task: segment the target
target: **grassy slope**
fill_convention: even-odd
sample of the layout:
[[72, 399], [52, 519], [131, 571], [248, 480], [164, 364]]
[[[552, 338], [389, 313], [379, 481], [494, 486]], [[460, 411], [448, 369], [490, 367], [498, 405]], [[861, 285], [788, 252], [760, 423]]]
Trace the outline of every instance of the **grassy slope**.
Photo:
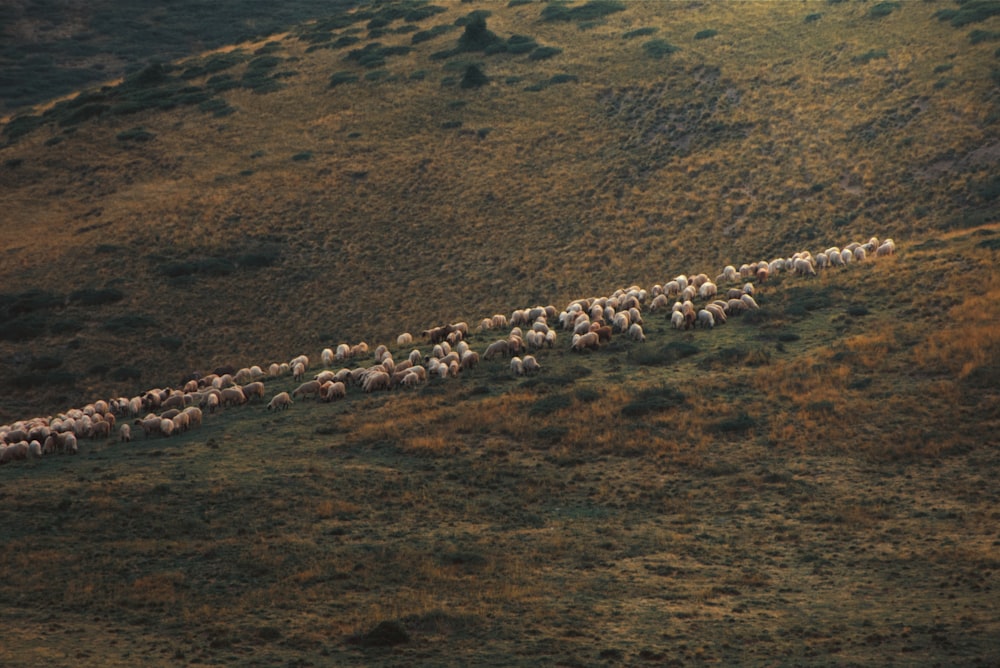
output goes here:
[[[4, 208], [25, 225], [3, 227], [5, 293], [119, 285], [127, 298], [88, 313], [73, 305], [57, 313], [87, 323], [78, 334], [4, 345], [5, 374], [22, 372], [31, 355], [59, 355], [79, 379], [75, 390], [2, 402], [10, 418], [85, 398], [137, 391], [85, 373], [95, 358], [142, 369], [141, 387], [219, 363], [249, 364], [320, 349], [320, 336], [375, 342], [441, 322], [660, 282], [674, 275], [879, 234], [901, 242], [901, 255], [805, 283], [780, 279], [763, 290], [763, 316], [684, 336], [651, 317], [645, 347], [620, 342], [582, 359], [560, 348], [544, 355], [540, 378], [515, 382], [501, 362], [405, 396], [359, 397], [334, 406], [299, 404], [277, 417], [256, 406], [215, 415], [200, 431], [169, 441], [86, 445], [82, 456], [3, 468], [3, 616], [14, 624], [0, 648], [21, 663], [266, 662], [602, 663], [614, 659], [884, 663], [995, 661], [998, 620], [988, 575], [995, 570], [997, 373], [996, 221], [966, 215], [982, 208], [993, 140], [989, 47], [930, 17], [937, 5], [910, 4], [875, 22], [867, 4], [663, 6], [643, 2], [591, 28], [537, 22], [538, 7], [492, 8], [489, 27], [502, 36], [525, 33], [565, 51], [549, 61], [483, 55], [492, 86], [471, 92], [440, 85], [449, 72], [427, 55], [455, 43], [455, 31], [387, 61], [402, 80], [325, 86], [343, 54], [282, 40], [283, 55], [300, 55], [284, 91], [225, 94], [237, 113], [216, 121], [193, 109], [90, 121], [53, 147], [44, 128], [3, 149]], [[171, 286], [156, 269], [167, 261], [274, 245], [283, 250], [277, 266]], [[362, 650], [344, 640], [382, 620], [401, 620], [414, 640], [394, 650]], [[100, 323], [120, 314], [151, 314], [160, 326], [118, 345]], [[648, 25], [682, 50], [661, 61], [622, 33]], [[700, 120], [673, 101], [718, 96], [739, 101]], [[698, 128], [690, 154], [677, 153], [659, 126], [682, 122]], [[677, 338], [698, 346], [695, 356], [661, 367], [655, 351]], [[641, 412], [664, 384], [687, 397], [676, 409]], [[713, 143], [707, 138], [714, 122], [752, 127], [743, 139]], [[125, 149], [113, 137], [138, 124], [157, 134], [153, 141]], [[565, 71], [580, 80], [528, 93], [523, 87]], [[475, 7], [464, 4], [426, 22], [446, 24]], [[851, 58], [880, 47], [890, 56], [860, 65]], [[184, 339], [176, 353], [156, 347], [164, 334]], [[873, 120], [880, 131], [855, 140], [851, 131]], [[950, 82], [937, 89], [935, 68], [948, 61]], [[887, 111], [922, 108], [905, 122]], [[720, 32], [710, 40], [691, 39], [708, 26]], [[489, 127], [485, 140], [461, 131]], [[609, 115], [608, 99], [630, 112]]]

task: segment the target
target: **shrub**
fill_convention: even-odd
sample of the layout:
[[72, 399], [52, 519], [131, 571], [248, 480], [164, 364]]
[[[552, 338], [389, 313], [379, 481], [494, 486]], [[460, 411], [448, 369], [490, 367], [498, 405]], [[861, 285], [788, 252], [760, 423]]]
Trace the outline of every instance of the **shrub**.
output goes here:
[[125, 295], [122, 291], [116, 288], [105, 288], [101, 289], [89, 288], [85, 288], [72, 292], [69, 297], [70, 301], [86, 306], [96, 306], [118, 302], [124, 299]]
[[572, 403], [570, 396], [566, 394], [552, 394], [543, 397], [535, 401], [529, 410], [529, 415], [536, 416], [541, 416], [548, 415], [560, 409], [568, 408]]
[[673, 341], [657, 348], [649, 345], [634, 348], [628, 352], [627, 358], [632, 363], [645, 366], [663, 366], [672, 364], [679, 360], [696, 354], [701, 351], [695, 346], [686, 342]]
[[541, 46], [534, 49], [530, 54], [528, 58], [532, 61], [536, 61], [549, 59], [563, 52], [561, 48], [549, 46]]
[[527, 53], [538, 47], [537, 43], [532, 37], [516, 34], [507, 39], [506, 46], [506, 52], [514, 54], [522, 54]]
[[653, 412], [662, 411], [682, 405], [686, 399], [685, 394], [665, 384], [642, 390], [634, 395], [631, 401], [621, 408], [621, 415], [628, 417], [641, 417]]
[[821, 13], [811, 13], [806, 16], [804, 20], [805, 23], [810, 23], [815, 22], [821, 19], [822, 15]]
[[33, 357], [29, 363], [28, 369], [35, 370], [45, 371], [57, 368], [63, 364], [63, 360], [61, 358], [50, 356], [43, 356], [39, 357]]
[[181, 348], [183, 344], [183, 338], [176, 336], [161, 336], [156, 341], [159, 346], [171, 352], [175, 352]]
[[1000, 37], [1000, 32], [980, 30], [974, 30], [969, 33], [969, 39], [972, 44], [977, 44], [989, 41], [997, 41]]
[[995, 0], [965, 0], [958, 9], [950, 8], [940, 10], [934, 14], [941, 21], [949, 21], [953, 27], [962, 27], [971, 23], [980, 22], [993, 16], [1000, 15], [1000, 3]]
[[357, 82], [359, 79], [358, 75], [349, 71], [343, 71], [335, 73], [331, 76], [328, 87], [331, 88], [346, 83], [350, 83]]
[[310, 151], [303, 151], [293, 155], [291, 159], [298, 162], [311, 160], [314, 154]]
[[348, 639], [349, 643], [368, 648], [383, 647], [388, 647], [409, 642], [409, 635], [400, 623], [393, 621], [382, 621], [369, 631], [352, 636]]
[[490, 79], [476, 64], [471, 64], [466, 67], [459, 85], [464, 89], [478, 88], [489, 83]]
[[111, 380], [122, 382], [134, 380], [139, 380], [141, 377], [141, 371], [137, 368], [129, 366], [122, 366], [110, 373]]
[[550, 85], [566, 83], [576, 83], [580, 79], [575, 75], [563, 73], [555, 75], [548, 80], [548, 84]]
[[497, 44], [502, 43], [500, 38], [486, 27], [486, 18], [482, 13], [474, 12], [465, 24], [465, 29], [462, 36], [458, 39], [458, 49], [461, 51], [484, 51], [488, 48]]
[[133, 333], [148, 328], [154, 327], [158, 324], [152, 317], [141, 314], [128, 314], [109, 319], [101, 326], [104, 330], [117, 335]]
[[864, 64], [876, 59], [883, 59], [888, 57], [887, 49], [872, 49], [865, 53], [853, 57], [852, 62]]
[[869, 11], [869, 15], [873, 18], [881, 18], [890, 14], [896, 9], [900, 7], [900, 3], [893, 1], [885, 1], [875, 4]]
[[643, 27], [626, 32], [622, 36], [623, 39], [631, 39], [636, 37], [647, 36], [654, 34], [659, 30], [655, 27]]
[[125, 141], [146, 142], [152, 140], [156, 135], [140, 127], [136, 127], [125, 131], [119, 132], [116, 136], [117, 141]]
[[420, 31], [415, 33], [411, 36], [411, 43], [415, 45], [416, 44], [428, 41], [448, 32], [455, 29], [453, 25], [439, 25], [427, 30]]
[[713, 29], [706, 29], [698, 32], [694, 35], [694, 39], [699, 40], [707, 39], [716, 36], [718, 33], [718, 31]]
[[679, 48], [662, 39], [657, 39], [648, 41], [643, 44], [643, 49], [649, 56], [657, 59], [661, 59], [678, 51]]
[[541, 14], [541, 18], [546, 21], [592, 21], [600, 19], [610, 14], [626, 10], [626, 3], [616, 0], [592, 0], [580, 6], [570, 7], [560, 3], [551, 3], [546, 5]]
[[755, 428], [758, 424], [757, 420], [744, 412], [742, 412], [733, 417], [721, 420], [711, 425], [711, 430], [720, 433], [729, 434], [745, 432]]

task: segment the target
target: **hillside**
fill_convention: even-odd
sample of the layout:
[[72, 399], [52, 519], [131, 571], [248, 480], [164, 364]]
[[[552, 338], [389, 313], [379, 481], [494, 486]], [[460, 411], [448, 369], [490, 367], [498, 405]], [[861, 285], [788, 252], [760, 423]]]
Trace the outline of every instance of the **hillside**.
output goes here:
[[[597, 351], [572, 352], [569, 331], [536, 352], [543, 371], [520, 378], [503, 358], [412, 388], [366, 394], [353, 385], [342, 402], [296, 401], [286, 412], [270, 413], [263, 402], [223, 409], [181, 436], [81, 441], [79, 456], [56, 455], [0, 466], [0, 615], [8, 622], [0, 652], [11, 665], [258, 664], [328, 665], [887, 664], [993, 665], [1000, 659], [1000, 620], [991, 578], [996, 571], [1000, 406], [1000, 221], [997, 217], [1000, 4], [992, 2], [538, 3], [374, 3], [171, 63], [151, 63], [120, 82], [21, 112], [2, 127], [0, 154], [0, 421], [7, 422], [179, 383], [192, 372], [311, 357], [341, 342], [387, 344], [400, 361], [413, 346], [395, 346], [396, 336], [462, 320], [474, 325], [468, 343], [479, 353], [506, 331], [474, 331], [482, 317], [666, 283], [670, 278], [892, 236], [898, 251], [806, 277], [784, 272], [755, 282], [759, 307], [711, 329], [672, 329], [669, 314], [643, 306], [645, 343], [616, 334]], [[265, 380], [267, 398], [298, 385], [287, 375]]]
[[[9, 141], [0, 151], [4, 221], [2, 373], [18, 385], [3, 385], [3, 417], [12, 418], [35, 406], [51, 412], [93, 396], [125, 394], [178, 379], [184, 373], [265, 358], [284, 359], [329, 342], [391, 339], [399, 332], [539, 303], [559, 303], [615, 285], [660, 283], [670, 274], [722, 266], [748, 256], [789, 254], [813, 242], [876, 235], [915, 239], [994, 220], [997, 110], [994, 42], [969, 36], [995, 28], [996, 17], [958, 28], [936, 16], [948, 3], [904, 4], [878, 17], [869, 3], [681, 5], [641, 2], [590, 20], [543, 20], [539, 4], [487, 5], [486, 29], [505, 51], [455, 53], [474, 2], [390, 20], [370, 13], [330, 17], [260, 44], [139, 73], [122, 87], [93, 91], [35, 117], [23, 115], [4, 128]], [[464, 90], [459, 83], [468, 64], [479, 64], [489, 84]]]

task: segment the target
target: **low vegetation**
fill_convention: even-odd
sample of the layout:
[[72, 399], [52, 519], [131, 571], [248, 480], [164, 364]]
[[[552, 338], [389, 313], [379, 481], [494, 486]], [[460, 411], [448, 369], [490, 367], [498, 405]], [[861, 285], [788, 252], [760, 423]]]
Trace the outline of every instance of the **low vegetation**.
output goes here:
[[[896, 238], [897, 253], [804, 278], [779, 274], [756, 284], [759, 307], [711, 329], [673, 330], [669, 311], [643, 312], [645, 344], [617, 335], [594, 351], [571, 352], [568, 331], [537, 354], [542, 371], [515, 377], [506, 358], [487, 361], [457, 377], [325, 403], [298, 398], [286, 411], [267, 411], [269, 397], [297, 386], [289, 375], [265, 381], [267, 399], [205, 415], [204, 426], [176, 437], [82, 440], [79, 453], [0, 465], [0, 607], [5, 665], [266, 664], [358, 665], [853, 664], [990, 665], [996, 658], [997, 449], [1000, 361], [997, 192], [996, 2], [748, 3], [514, 2], [504, 3], [379, 3], [348, 10], [330, 6], [252, 38], [205, 44], [217, 50], [127, 68], [122, 79], [16, 112], [1, 128], [0, 185], [8, 224], [0, 229], [0, 422], [54, 413], [95, 400], [180, 384], [190, 373], [311, 356], [342, 341], [392, 344], [399, 333], [603, 294], [634, 283], [648, 289], [673, 278], [879, 236]], [[505, 331], [473, 332], [468, 342], [479, 352]]]

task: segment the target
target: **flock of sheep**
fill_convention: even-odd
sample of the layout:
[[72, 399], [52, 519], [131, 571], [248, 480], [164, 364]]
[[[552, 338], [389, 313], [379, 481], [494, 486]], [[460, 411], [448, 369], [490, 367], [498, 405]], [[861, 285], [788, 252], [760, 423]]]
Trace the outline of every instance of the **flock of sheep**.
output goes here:
[[[481, 355], [469, 345], [470, 329], [466, 322], [443, 325], [423, 331], [430, 353], [414, 347], [397, 362], [387, 345], [379, 345], [371, 352], [367, 343], [345, 344], [321, 351], [322, 370], [306, 380], [311, 361], [304, 354], [284, 363], [235, 369], [225, 368], [208, 375], [189, 377], [179, 388], [155, 388], [136, 396], [101, 400], [55, 416], [34, 418], [0, 426], [0, 464], [61, 453], [77, 454], [80, 440], [117, 438], [126, 443], [133, 439], [133, 427], [147, 438], [155, 436], [168, 437], [201, 426], [205, 414], [265, 399], [267, 381], [291, 375], [299, 385], [291, 392], [276, 393], [267, 404], [268, 411], [288, 409], [296, 399], [312, 398], [327, 402], [344, 399], [350, 391], [377, 392], [416, 387], [433, 378], [451, 378], [474, 368], [483, 359], [508, 358], [513, 375], [538, 373], [542, 367], [532, 352], [557, 345], [557, 331], [572, 332], [570, 350], [580, 352], [598, 349], [617, 334], [639, 342], [645, 341], [642, 315], [668, 311], [672, 328], [712, 328], [758, 306], [754, 296], [760, 284], [782, 274], [809, 277], [825, 270], [895, 253], [894, 241], [872, 238], [866, 243], [852, 243], [842, 248], [832, 247], [814, 255], [805, 250], [790, 257], [726, 267], [713, 279], [706, 274], [682, 275], [646, 290], [637, 286], [617, 290], [609, 296], [573, 300], [561, 311], [550, 305], [514, 310], [509, 317], [500, 313], [479, 321], [480, 336], [495, 329], [507, 332], [486, 345]], [[414, 345], [414, 337], [406, 332], [397, 336], [396, 347], [401, 352]], [[374, 357], [370, 365], [353, 364]]]

